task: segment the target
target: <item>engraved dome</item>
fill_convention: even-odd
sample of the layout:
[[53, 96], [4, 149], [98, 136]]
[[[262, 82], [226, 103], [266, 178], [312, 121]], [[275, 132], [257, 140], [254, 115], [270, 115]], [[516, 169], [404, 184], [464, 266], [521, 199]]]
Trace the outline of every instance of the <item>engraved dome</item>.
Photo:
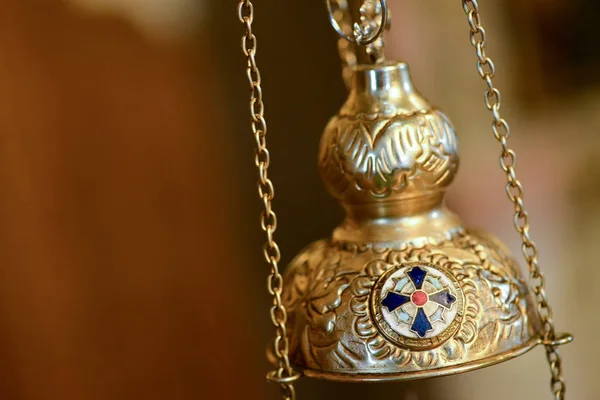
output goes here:
[[387, 202], [410, 198], [428, 199], [435, 203], [441, 202], [444, 190], [452, 181], [458, 167], [458, 146], [453, 126], [447, 117], [440, 111], [433, 108], [413, 87], [407, 64], [401, 63], [387, 66], [360, 66], [355, 69], [352, 89], [348, 99], [337, 116], [331, 119], [322, 136], [319, 160], [321, 175], [330, 193], [345, 205]]

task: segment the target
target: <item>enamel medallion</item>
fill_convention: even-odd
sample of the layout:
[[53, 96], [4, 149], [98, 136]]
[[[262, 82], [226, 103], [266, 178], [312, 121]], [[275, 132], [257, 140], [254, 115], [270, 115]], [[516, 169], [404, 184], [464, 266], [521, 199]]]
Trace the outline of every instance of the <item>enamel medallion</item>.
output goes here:
[[442, 344], [458, 331], [463, 314], [464, 303], [463, 294], [459, 284], [454, 276], [431, 265], [423, 264], [399, 265], [387, 271], [378, 281], [373, 290], [371, 304], [376, 326], [385, 337], [398, 346], [410, 349], [421, 350], [433, 348]]

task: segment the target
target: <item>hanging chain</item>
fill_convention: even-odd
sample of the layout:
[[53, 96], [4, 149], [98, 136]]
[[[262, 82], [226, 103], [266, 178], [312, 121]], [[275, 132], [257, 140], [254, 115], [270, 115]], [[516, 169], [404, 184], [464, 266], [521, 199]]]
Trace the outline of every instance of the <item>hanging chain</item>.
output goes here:
[[544, 277], [538, 265], [538, 250], [530, 236], [530, 229], [528, 214], [523, 205], [523, 186], [516, 176], [516, 153], [508, 147], [508, 139], [510, 135], [509, 125], [500, 113], [501, 103], [501, 93], [494, 85], [492, 80], [495, 74], [495, 66], [492, 60], [486, 54], [485, 48], [486, 42], [486, 32], [481, 23], [478, 0], [462, 0], [464, 10], [468, 17], [471, 44], [476, 48], [478, 73], [487, 85], [484, 98], [485, 105], [492, 113], [493, 117], [492, 130], [495, 137], [502, 147], [500, 159], [500, 164], [507, 177], [506, 193], [513, 204], [515, 212], [513, 220], [515, 228], [522, 240], [522, 251], [529, 268], [532, 289], [536, 297], [537, 308], [543, 327], [547, 358], [550, 368], [552, 377], [550, 386], [556, 400], [565, 399], [566, 385], [562, 375], [561, 360], [557, 347], [556, 335], [552, 315], [552, 311], [547, 299]]
[[264, 258], [271, 268], [267, 283], [268, 292], [273, 296], [273, 305], [270, 310], [271, 319], [276, 329], [273, 351], [278, 363], [278, 369], [267, 373], [267, 379], [271, 382], [280, 384], [284, 400], [295, 400], [295, 390], [293, 384], [301, 375], [291, 367], [289, 356], [289, 345], [286, 328], [287, 313], [282, 301], [283, 278], [279, 270], [279, 264], [281, 257], [279, 248], [273, 237], [277, 227], [277, 218], [272, 208], [272, 201], [274, 197], [274, 189], [272, 181], [268, 178], [268, 169], [270, 162], [270, 156], [266, 142], [267, 127], [264, 115], [265, 109], [262, 96], [261, 77], [256, 62], [257, 40], [252, 30], [254, 15], [253, 3], [249, 0], [241, 0], [238, 5], [238, 18], [245, 28], [245, 33], [242, 39], [241, 46], [247, 61], [246, 73], [251, 91], [250, 101], [251, 127], [257, 145], [255, 153], [255, 164], [259, 171], [258, 192], [264, 206], [260, 216], [261, 229], [266, 232], [267, 240], [263, 247]]

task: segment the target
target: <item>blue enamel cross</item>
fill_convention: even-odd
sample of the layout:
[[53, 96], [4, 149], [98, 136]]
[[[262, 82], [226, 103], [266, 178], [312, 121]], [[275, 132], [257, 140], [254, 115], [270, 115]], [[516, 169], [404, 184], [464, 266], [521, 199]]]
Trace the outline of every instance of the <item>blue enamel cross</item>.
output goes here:
[[405, 294], [389, 291], [386, 296], [382, 301], [382, 305], [392, 312], [400, 308], [406, 304], [411, 303], [416, 306], [416, 311], [414, 317], [413, 315], [411, 330], [415, 332], [421, 338], [425, 337], [426, 333], [434, 328], [425, 312], [423, 307], [432, 302], [438, 304], [446, 309], [450, 309], [453, 303], [457, 300], [455, 296], [451, 294], [449, 289], [445, 288], [436, 292], [429, 294], [422, 290], [428, 272], [420, 267], [416, 266], [409, 270], [406, 274], [414, 287], [413, 291]]

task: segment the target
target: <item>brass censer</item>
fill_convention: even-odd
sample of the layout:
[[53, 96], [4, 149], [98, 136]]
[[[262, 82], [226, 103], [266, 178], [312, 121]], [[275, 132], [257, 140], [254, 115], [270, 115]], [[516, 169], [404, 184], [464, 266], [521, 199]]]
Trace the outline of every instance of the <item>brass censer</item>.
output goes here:
[[275, 301], [270, 313], [277, 332], [270, 357], [279, 367], [268, 375], [268, 379], [281, 385], [284, 399], [295, 399], [293, 382], [302, 375], [339, 381], [407, 380], [453, 374], [480, 368], [516, 357], [541, 344], [545, 346], [552, 375], [551, 389], [555, 399], [564, 399], [566, 389], [557, 347], [572, 340], [569, 334], [556, 334], [538, 263], [537, 249], [530, 237], [528, 215], [523, 206], [523, 188], [515, 173], [515, 152], [508, 147], [509, 126], [500, 114], [501, 96], [493, 81], [495, 66], [485, 52], [486, 33], [481, 23], [477, 0], [462, 1], [469, 22], [471, 42], [476, 50], [478, 72], [486, 84], [485, 105], [493, 114], [492, 130], [501, 147], [500, 164], [507, 177], [506, 193], [514, 206], [514, 225], [522, 240], [522, 248], [529, 270], [529, 285], [506, 247], [490, 234], [465, 228], [458, 217], [444, 206], [444, 194], [457, 172], [459, 161], [456, 133], [448, 117], [429, 103], [413, 86], [407, 64], [384, 60], [382, 32], [389, 26], [390, 16], [385, 0], [363, 0], [358, 23], [348, 22], [350, 13], [347, 1], [326, 1], [332, 24], [341, 37], [339, 45], [349, 96], [337, 115], [332, 118], [322, 134], [318, 166], [325, 185], [346, 211], [346, 218], [329, 238], [311, 244], [292, 261], [283, 277], [279, 271], [280, 252], [274, 238], [277, 221], [271, 205], [274, 188], [266, 173], [269, 165], [260, 75], [256, 66], [256, 38], [251, 31], [254, 12], [251, 1], [240, 1], [237, 14], [247, 30], [241, 45], [248, 61], [247, 73], [252, 92], [251, 103], [252, 128], [257, 141], [256, 164], [259, 170], [259, 193], [265, 207], [260, 219], [267, 238], [263, 253], [272, 270], [267, 286]]

